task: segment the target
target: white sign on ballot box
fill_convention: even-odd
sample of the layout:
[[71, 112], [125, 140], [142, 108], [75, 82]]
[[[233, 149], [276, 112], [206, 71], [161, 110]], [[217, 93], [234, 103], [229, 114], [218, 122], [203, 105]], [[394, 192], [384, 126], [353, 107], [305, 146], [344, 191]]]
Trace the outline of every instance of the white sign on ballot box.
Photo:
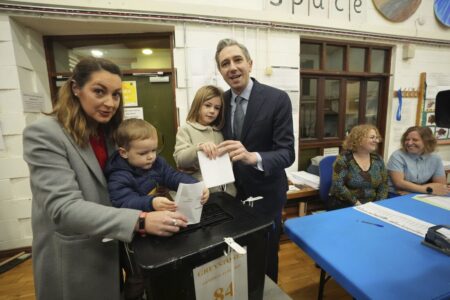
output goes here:
[[220, 300], [243, 299], [248, 299], [247, 265], [247, 254], [239, 254], [232, 250], [231, 253], [220, 257], [194, 269], [193, 271], [196, 299], [199, 300]]

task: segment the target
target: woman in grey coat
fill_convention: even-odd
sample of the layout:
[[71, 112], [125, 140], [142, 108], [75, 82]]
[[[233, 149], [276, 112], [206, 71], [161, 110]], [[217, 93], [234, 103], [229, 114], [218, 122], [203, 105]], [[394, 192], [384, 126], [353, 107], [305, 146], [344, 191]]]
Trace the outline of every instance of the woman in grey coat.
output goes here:
[[114, 148], [113, 136], [123, 116], [123, 104], [121, 94], [121, 71], [115, 64], [103, 59], [88, 58], [79, 62], [75, 68], [72, 76], [59, 91], [58, 100], [52, 112], [24, 130], [24, 158], [29, 166], [32, 195], [33, 263], [36, 299], [120, 299], [119, 270], [119, 252], [118, 241], [131, 242], [135, 231], [163, 236], [168, 236], [179, 230], [180, 226], [186, 226], [186, 218], [178, 213], [165, 211], [146, 213], [137, 210], [112, 208], [109, 200], [106, 182], [102, 170], [107, 158]]

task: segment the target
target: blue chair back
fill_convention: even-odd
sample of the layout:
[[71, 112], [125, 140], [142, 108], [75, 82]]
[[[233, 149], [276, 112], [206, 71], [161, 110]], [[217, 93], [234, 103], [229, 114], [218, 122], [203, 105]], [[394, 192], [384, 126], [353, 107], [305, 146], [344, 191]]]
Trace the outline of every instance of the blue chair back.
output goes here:
[[319, 174], [320, 178], [319, 183], [319, 195], [321, 200], [326, 204], [328, 203], [329, 195], [329, 191], [331, 187], [332, 181], [333, 168], [333, 164], [336, 159], [337, 156], [333, 155], [329, 156], [327, 156], [322, 159], [319, 163]]

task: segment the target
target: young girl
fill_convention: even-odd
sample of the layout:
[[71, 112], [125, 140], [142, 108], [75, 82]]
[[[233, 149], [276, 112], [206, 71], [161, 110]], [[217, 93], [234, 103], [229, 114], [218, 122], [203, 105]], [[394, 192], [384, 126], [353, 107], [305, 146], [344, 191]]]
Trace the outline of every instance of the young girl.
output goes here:
[[[224, 140], [221, 131], [224, 124], [224, 106], [223, 93], [221, 89], [211, 85], [200, 87], [195, 96], [186, 120], [186, 125], [180, 127], [177, 133], [174, 157], [178, 167], [182, 170], [189, 173], [201, 182], [202, 176], [199, 167], [197, 155], [197, 151], [202, 151], [210, 158], [217, 156], [217, 145]], [[210, 192], [216, 192], [224, 190], [235, 197], [236, 190], [233, 184], [228, 184], [223, 187], [215, 187], [210, 189]]]

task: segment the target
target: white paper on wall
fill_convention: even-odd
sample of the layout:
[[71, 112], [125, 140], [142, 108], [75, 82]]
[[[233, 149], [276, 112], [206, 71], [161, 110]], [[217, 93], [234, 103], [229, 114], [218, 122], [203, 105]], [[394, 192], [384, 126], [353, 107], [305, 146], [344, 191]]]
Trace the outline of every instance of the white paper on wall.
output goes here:
[[44, 97], [42, 94], [34, 93], [22, 93], [23, 109], [24, 112], [42, 112], [44, 109]]
[[144, 119], [143, 108], [141, 107], [124, 107], [124, 119], [132, 119], [130, 118]]

